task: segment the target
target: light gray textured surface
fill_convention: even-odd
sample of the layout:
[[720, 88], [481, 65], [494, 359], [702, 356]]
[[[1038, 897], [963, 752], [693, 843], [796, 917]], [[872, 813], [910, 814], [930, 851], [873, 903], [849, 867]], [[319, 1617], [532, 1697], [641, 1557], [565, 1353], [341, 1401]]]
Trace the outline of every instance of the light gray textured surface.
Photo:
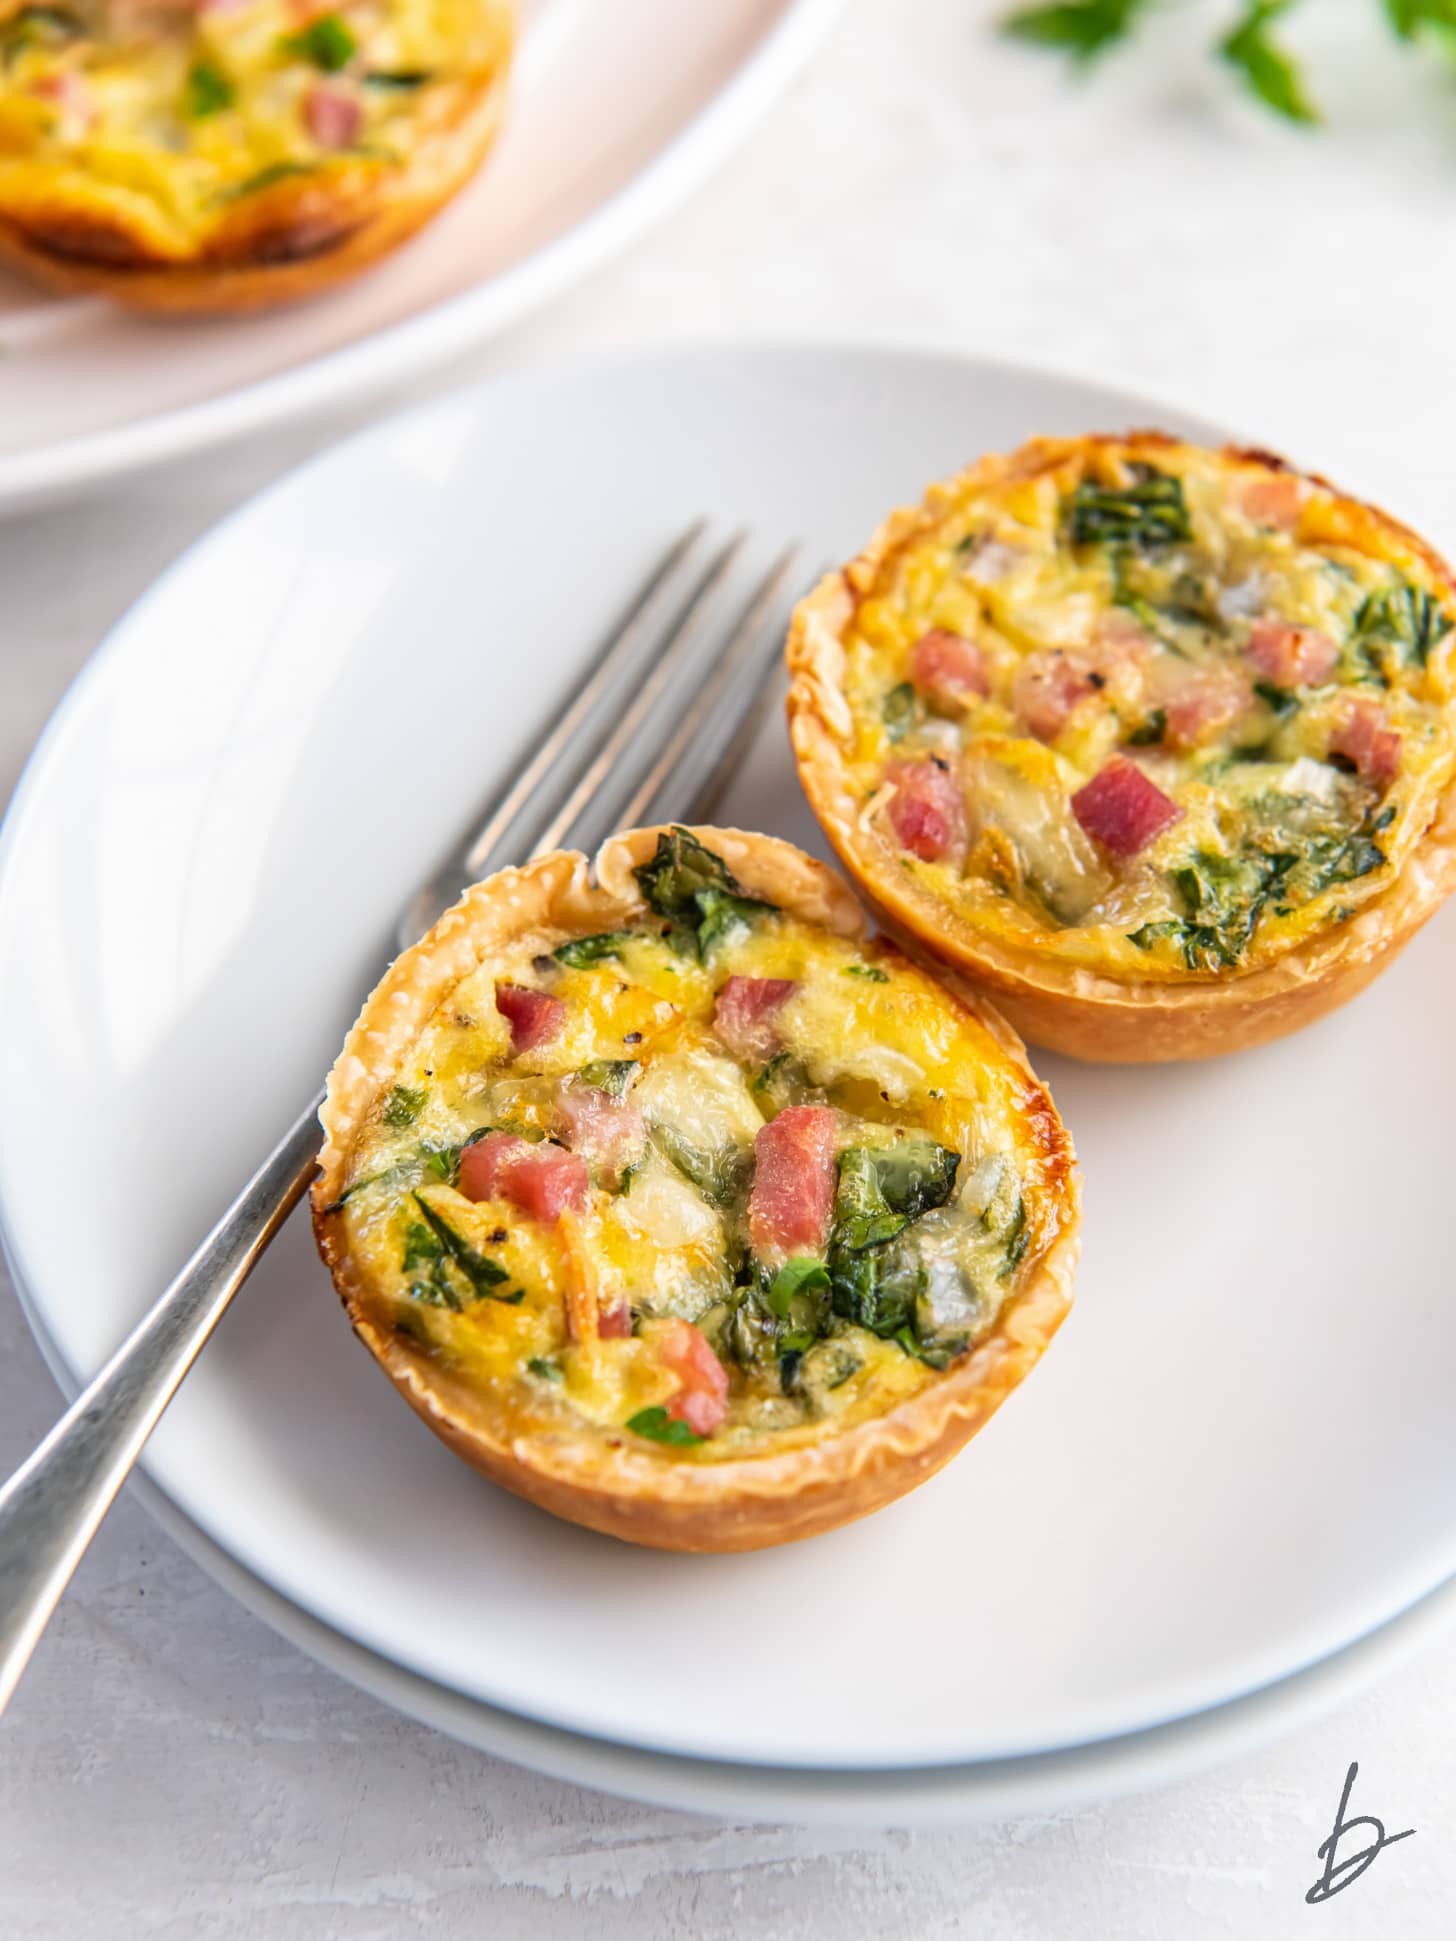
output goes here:
[[[1231, 1769], [1162, 1794], [994, 1830], [872, 1835], [716, 1826], [533, 1778], [403, 1721], [314, 1666], [226, 1598], [126, 1500], [88, 1558], [0, 1731], [0, 1941], [378, 1938], [461, 1936], [910, 1941], [961, 1934], [999, 1941], [1075, 1936], [1276, 1941], [1317, 1929], [1344, 1937], [1446, 1937], [1456, 1909], [1456, 1665], [1430, 1652], [1338, 1715]], [[1023, 356], [1166, 393], [1358, 483], [1447, 542], [1456, 538], [1446, 285], [1456, 142], [1448, 98], [1381, 55], [1365, 8], [1329, 9], [1303, 31], [1329, 45], [1327, 101], [1345, 117], [1339, 131], [1305, 141], [1239, 107], [1199, 50], [1207, 31], [1167, 23], [1156, 46], [1070, 91], [1052, 66], [983, 38], [984, 6], [956, 0], [855, 1], [825, 58], [718, 181], [628, 260], [470, 365], [474, 371], [581, 349], [727, 335], [876, 337]], [[222, 511], [365, 414], [356, 413], [120, 488], [108, 497], [0, 529], [6, 624], [0, 679], [0, 798], [81, 659], [162, 566]], [[1362, 1762], [1355, 1806], [1418, 1830], [1326, 1909], [1303, 1905], [1350, 1759]], [[0, 1467], [9, 1470], [53, 1419], [57, 1397], [6, 1285], [0, 1285]], [[1315, 1542], [1356, 1541], [1334, 1505]]]

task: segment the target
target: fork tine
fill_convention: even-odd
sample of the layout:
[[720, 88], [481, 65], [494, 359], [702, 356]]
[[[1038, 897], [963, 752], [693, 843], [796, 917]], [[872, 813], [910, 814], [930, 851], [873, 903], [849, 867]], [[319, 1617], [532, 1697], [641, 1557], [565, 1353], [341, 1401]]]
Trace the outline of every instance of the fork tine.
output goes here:
[[681, 814], [682, 791], [677, 771], [689, 753], [714, 776], [736, 748], [741, 759], [738, 730], [746, 714], [752, 713], [770, 659], [777, 657], [780, 635], [764, 624], [780, 599], [781, 591], [800, 552], [796, 541], [772, 564], [747, 600], [709, 678], [682, 717], [664, 749], [615, 818], [629, 828]]
[[662, 597], [705, 532], [707, 521], [700, 518], [677, 537], [652, 569], [598, 654], [591, 657], [574, 694], [543, 740], [525, 758], [491, 803], [483, 825], [460, 844], [409, 900], [397, 921], [396, 936], [400, 949], [416, 942], [455, 898], [462, 885], [515, 858], [505, 850], [505, 840], [555, 766], [603, 700], [609, 688], [632, 665]]
[[747, 533], [739, 532], [719, 551], [678, 616], [649, 673], [561, 806], [537, 834], [531, 853], [535, 857], [559, 848], [575, 832], [589, 810], [599, 811], [609, 792], [609, 780], [628, 749], [635, 741], [673, 678], [686, 666], [716, 592], [746, 543]]

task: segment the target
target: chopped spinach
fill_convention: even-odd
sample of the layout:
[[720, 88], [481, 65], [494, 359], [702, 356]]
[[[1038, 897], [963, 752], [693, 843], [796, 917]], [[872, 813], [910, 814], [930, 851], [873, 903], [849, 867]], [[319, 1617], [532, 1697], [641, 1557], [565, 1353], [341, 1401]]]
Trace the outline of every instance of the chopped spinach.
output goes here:
[[1028, 1250], [1031, 1236], [1024, 1201], [1019, 1198], [1011, 1221], [1002, 1237], [1006, 1248], [1005, 1261], [996, 1278], [1004, 1283], [1010, 1279]]
[[[513, 1305], [523, 1300], [523, 1289], [504, 1296], [496, 1291], [510, 1278], [499, 1264], [480, 1252], [419, 1194], [411, 1195], [427, 1227], [439, 1246], [440, 1254], [431, 1258], [447, 1260], [467, 1282], [474, 1298], [492, 1298]], [[406, 1256], [412, 1250], [407, 1235]], [[413, 1244], [416, 1249], [422, 1244], [417, 1237]], [[417, 1234], [417, 1227], [411, 1227], [410, 1234]], [[405, 1271], [410, 1271], [407, 1257]]]
[[7, 67], [27, 48], [38, 46], [57, 46], [69, 40], [84, 37], [88, 31], [83, 19], [66, 9], [45, 5], [27, 5], [20, 8], [0, 25], [0, 43], [4, 49], [4, 62]]
[[1297, 697], [1292, 693], [1266, 680], [1259, 680], [1253, 683], [1253, 693], [1266, 703], [1281, 721], [1297, 711], [1299, 704]]
[[1181, 480], [1159, 472], [1150, 465], [1133, 466], [1134, 480], [1126, 486], [1104, 487], [1084, 479], [1072, 493], [1069, 508], [1070, 537], [1074, 545], [1096, 544], [1130, 546], [1142, 551], [1156, 550], [1191, 538], [1191, 527]]
[[894, 1338], [902, 1328], [914, 1326], [918, 1302], [926, 1287], [926, 1272], [911, 1237], [896, 1234], [888, 1241], [854, 1251], [840, 1247], [830, 1249], [833, 1312], [883, 1338]]
[[605, 1059], [592, 1061], [582, 1067], [579, 1076], [584, 1082], [614, 1098], [621, 1098], [633, 1075], [638, 1069], [638, 1060], [611, 1060]]
[[779, 1268], [766, 1292], [767, 1305], [779, 1320], [788, 1319], [793, 1298], [799, 1294], [827, 1290], [831, 1282], [825, 1262], [814, 1256], [799, 1256], [787, 1261]]
[[1129, 746], [1155, 745], [1162, 741], [1167, 725], [1166, 709], [1159, 708], [1153, 710], [1133, 729], [1124, 737]]
[[1380, 589], [1367, 595], [1356, 615], [1347, 652], [1357, 668], [1370, 668], [1389, 687], [1399, 667], [1426, 667], [1430, 654], [1455, 624], [1431, 594], [1402, 580], [1397, 586]]
[[913, 1221], [951, 1197], [960, 1156], [926, 1137], [914, 1137], [882, 1149], [851, 1147], [841, 1153], [829, 1258], [833, 1312], [888, 1339], [902, 1328], [914, 1325], [917, 1301], [926, 1286], [926, 1274], [912, 1239], [905, 1231]]
[[748, 896], [720, 858], [684, 829], [676, 826], [659, 836], [654, 858], [633, 870], [648, 906], [668, 921], [670, 938], [678, 950], [706, 956], [714, 944], [739, 933], [777, 906]]
[[688, 1424], [669, 1415], [666, 1409], [659, 1405], [640, 1410], [629, 1419], [626, 1425], [629, 1431], [659, 1443], [671, 1446], [692, 1446], [706, 1439], [690, 1428]]
[[808, 1084], [808, 1076], [802, 1064], [791, 1051], [783, 1050], [771, 1057], [752, 1081], [750, 1089], [756, 1099], [766, 1103], [776, 1111], [783, 1109], [801, 1095]]
[[731, 1209], [740, 1198], [746, 1182], [747, 1156], [739, 1147], [727, 1146], [710, 1153], [702, 1150], [665, 1122], [655, 1121], [651, 1128], [654, 1141], [675, 1169], [721, 1210]]
[[563, 1372], [558, 1363], [551, 1360], [539, 1357], [531, 1357], [527, 1363], [527, 1371], [541, 1379], [559, 1383], [563, 1378]]
[[231, 201], [266, 190], [278, 183], [296, 177], [316, 173], [319, 167], [319, 163], [282, 160], [269, 164], [222, 193], [221, 200]]
[[190, 120], [205, 119], [232, 106], [235, 100], [235, 89], [229, 78], [211, 61], [195, 60], [187, 73], [183, 102], [183, 112]]
[[365, 85], [383, 91], [403, 92], [417, 90], [427, 84], [434, 78], [430, 70], [369, 70], [363, 77]]
[[568, 941], [552, 953], [557, 962], [568, 968], [584, 968], [619, 956], [622, 946], [631, 941], [636, 933], [630, 930], [615, 930]]
[[915, 689], [911, 683], [903, 682], [890, 689], [882, 704], [882, 718], [888, 739], [893, 743], [899, 743], [916, 723], [919, 711]]
[[888, 973], [878, 966], [866, 964], [851, 964], [845, 968], [845, 974], [871, 982], [884, 983], [889, 981]]
[[426, 1088], [413, 1088], [397, 1084], [391, 1091], [385, 1103], [382, 1114], [383, 1124], [398, 1129], [409, 1126], [417, 1119], [426, 1101], [427, 1093]]
[[344, 20], [336, 13], [328, 13], [316, 17], [296, 33], [282, 37], [279, 43], [280, 52], [307, 60], [324, 72], [335, 73], [346, 67], [358, 51], [356, 38]]

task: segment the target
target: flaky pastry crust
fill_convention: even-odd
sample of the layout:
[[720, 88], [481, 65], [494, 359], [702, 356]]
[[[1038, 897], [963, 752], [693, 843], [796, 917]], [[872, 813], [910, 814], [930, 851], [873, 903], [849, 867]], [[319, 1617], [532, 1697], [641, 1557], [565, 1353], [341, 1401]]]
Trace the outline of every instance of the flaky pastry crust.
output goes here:
[[[391, 968], [364, 1006], [330, 1075], [321, 1121], [325, 1139], [311, 1205], [317, 1243], [358, 1335], [415, 1411], [455, 1452], [500, 1485], [561, 1517], [633, 1543], [672, 1550], [718, 1552], [751, 1550], [818, 1534], [877, 1510], [931, 1476], [973, 1436], [1033, 1367], [1068, 1311], [1080, 1241], [1080, 1195], [1071, 1143], [1045, 1090], [1032, 1076], [1018, 1037], [988, 1008], [942, 974], [941, 983], [985, 1025], [1027, 1086], [1028, 1119], [1048, 1163], [1050, 1239], [982, 1342], [935, 1380], [884, 1415], [789, 1452], [703, 1464], [675, 1460], [654, 1447], [584, 1429], [522, 1430], [504, 1397], [471, 1387], [370, 1313], [366, 1289], [348, 1250], [337, 1202], [359, 1132], [395, 1080], [408, 1050], [449, 991], [508, 942], [591, 934], [639, 919], [645, 909], [631, 870], [652, 855], [659, 831], [650, 828], [615, 837], [601, 849], [593, 868], [582, 854], [557, 852], [479, 883]], [[837, 875], [785, 842], [759, 834], [702, 828], [693, 831], [721, 857], [748, 891], [848, 938], [864, 935], [864, 914]]]
[[[935, 525], [949, 503], [968, 493], [1056, 467], [1078, 448], [1134, 445], [1151, 456], [1177, 441], [1159, 432], [1031, 442], [1013, 454], [988, 456], [927, 493], [921, 505], [894, 510], [854, 561], [823, 578], [795, 611], [787, 642], [789, 728], [800, 780], [824, 832], [856, 885], [909, 954], [939, 976], [949, 965], [989, 996], [1028, 1042], [1094, 1062], [1157, 1062], [1202, 1058], [1266, 1044], [1319, 1019], [1362, 992], [1456, 888], [1456, 782], [1447, 788], [1422, 839], [1388, 888], [1342, 924], [1314, 935], [1259, 969], [1161, 981], [1104, 976], [982, 933], [900, 865], [900, 853], [855, 791], [847, 758], [855, 723], [844, 691], [845, 639], [859, 606], [885, 565], [902, 547]], [[1341, 495], [1336, 508], [1343, 536], [1352, 544], [1386, 542], [1416, 555], [1455, 594], [1452, 570], [1427, 542], [1379, 509]], [[1296, 470], [1268, 451], [1228, 447], [1223, 456], [1277, 474]], [[1315, 474], [1296, 474], [1329, 491], [1339, 490]]]

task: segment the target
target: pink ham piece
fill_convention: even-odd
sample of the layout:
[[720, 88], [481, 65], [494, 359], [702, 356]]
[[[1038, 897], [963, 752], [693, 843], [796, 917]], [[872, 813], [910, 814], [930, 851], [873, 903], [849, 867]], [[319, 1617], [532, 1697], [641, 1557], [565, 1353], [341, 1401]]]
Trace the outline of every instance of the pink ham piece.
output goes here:
[[506, 982], [496, 982], [494, 995], [497, 1010], [511, 1025], [513, 1051], [518, 1054], [532, 1050], [554, 1038], [565, 1021], [566, 1007], [564, 1002], [545, 993]]
[[1030, 654], [1017, 673], [1012, 690], [1012, 708], [1021, 726], [1037, 739], [1049, 743], [1059, 736], [1077, 705], [1099, 688], [1090, 670], [1059, 652], [1051, 651]]
[[948, 769], [932, 759], [892, 763], [885, 772], [885, 781], [894, 788], [887, 811], [894, 834], [901, 847], [925, 861], [953, 860], [963, 856], [967, 841], [966, 809], [961, 789]]
[[1387, 786], [1399, 772], [1401, 737], [1390, 725], [1385, 709], [1380, 703], [1362, 697], [1354, 705], [1349, 715], [1330, 738], [1329, 751], [1332, 756], [1342, 756], [1352, 764], [1361, 779], [1379, 788]]
[[631, 1335], [632, 1323], [630, 1307], [625, 1299], [620, 1299], [611, 1306], [599, 1310], [597, 1329], [598, 1337], [602, 1339], [616, 1339], [627, 1338]]
[[583, 1153], [591, 1162], [618, 1173], [640, 1154], [645, 1138], [644, 1122], [638, 1109], [626, 1099], [616, 1098], [597, 1086], [579, 1080], [566, 1086], [558, 1106], [567, 1141], [573, 1151]]
[[754, 1253], [765, 1261], [780, 1261], [793, 1254], [821, 1252], [827, 1235], [835, 1195], [838, 1122], [836, 1113], [826, 1106], [790, 1106], [758, 1131], [755, 1141], [755, 1169], [748, 1210], [750, 1237]]
[[1296, 626], [1280, 620], [1260, 619], [1253, 622], [1247, 645], [1247, 657], [1263, 679], [1283, 689], [1321, 684], [1329, 679], [1339, 659], [1339, 650], [1335, 642], [1319, 630]]
[[580, 1211], [585, 1205], [590, 1182], [586, 1161], [579, 1155], [547, 1143], [534, 1144], [516, 1135], [496, 1131], [464, 1149], [460, 1159], [459, 1190], [470, 1200], [507, 1199], [530, 1216], [547, 1224], [554, 1224], [565, 1210]]
[[304, 102], [305, 123], [313, 139], [323, 147], [334, 149], [348, 148], [356, 142], [362, 123], [363, 113], [361, 104], [356, 97], [336, 87], [317, 84], [309, 89]]
[[680, 1379], [681, 1387], [666, 1405], [667, 1413], [701, 1436], [711, 1435], [726, 1417], [729, 1382], [728, 1372], [698, 1328], [680, 1319], [673, 1319], [663, 1331], [658, 1344], [663, 1361]]
[[1173, 749], [1186, 750], [1201, 746], [1237, 722], [1249, 709], [1253, 698], [1247, 679], [1230, 667], [1214, 666], [1193, 675], [1170, 693], [1164, 705], [1165, 723], [1162, 740]]
[[1115, 855], [1129, 857], [1142, 851], [1162, 832], [1180, 819], [1183, 811], [1130, 760], [1116, 756], [1094, 778], [1072, 796], [1071, 805], [1079, 823], [1090, 836]]
[[1233, 496], [1246, 517], [1256, 524], [1290, 530], [1297, 525], [1304, 492], [1303, 484], [1296, 475], [1284, 472], [1261, 472], [1245, 477], [1237, 483]]
[[990, 691], [990, 679], [984, 655], [975, 643], [956, 633], [941, 629], [933, 629], [923, 634], [912, 649], [909, 664], [910, 679], [917, 690], [934, 704], [954, 709], [961, 707], [972, 697], [986, 697]]
[[741, 1058], [767, 1058], [779, 1049], [780, 1040], [775, 1021], [779, 1012], [798, 987], [796, 980], [776, 978], [755, 978], [735, 974], [728, 978], [717, 994], [712, 1027], [727, 1048]]

